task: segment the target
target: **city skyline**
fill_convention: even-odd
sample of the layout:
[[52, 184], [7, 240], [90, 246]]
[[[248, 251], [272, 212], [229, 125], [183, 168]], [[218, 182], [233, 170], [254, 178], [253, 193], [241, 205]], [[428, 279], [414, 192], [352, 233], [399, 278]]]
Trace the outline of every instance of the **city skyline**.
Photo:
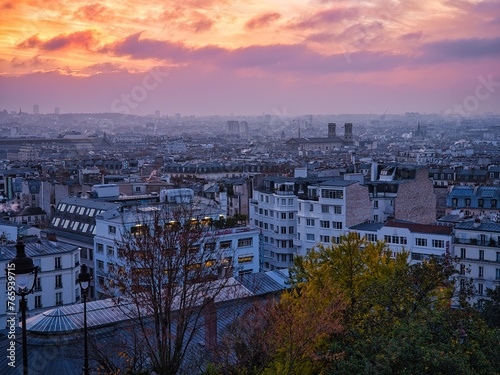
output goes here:
[[263, 1], [154, 1], [142, 2], [123, 0], [85, 4], [59, 0], [47, 2], [32, 0], [2, 3], [0, 41], [0, 109], [31, 111], [36, 103], [42, 113], [49, 113], [59, 106], [62, 112], [113, 112], [143, 115], [156, 112], [203, 115], [218, 114], [257, 114], [294, 115], [308, 113], [401, 113], [412, 111], [466, 115], [496, 111], [500, 96], [500, 9], [498, 1], [406, 1], [402, 3], [387, 1], [275, 1], [271, 5]]

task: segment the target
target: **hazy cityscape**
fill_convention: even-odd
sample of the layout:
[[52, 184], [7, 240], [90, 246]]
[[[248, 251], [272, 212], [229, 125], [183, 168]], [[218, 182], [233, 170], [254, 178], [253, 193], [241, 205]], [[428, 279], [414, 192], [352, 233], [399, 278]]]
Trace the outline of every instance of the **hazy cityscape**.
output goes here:
[[1, 6], [0, 66], [0, 270], [0, 332], [0, 374], [257, 375], [364, 374], [500, 374], [500, 137], [499, 4], [498, 0], [431, 1], [344, 1], [311, 0], [227, 2], [222, 0], [79, 3], [61, 0], [5, 2]]

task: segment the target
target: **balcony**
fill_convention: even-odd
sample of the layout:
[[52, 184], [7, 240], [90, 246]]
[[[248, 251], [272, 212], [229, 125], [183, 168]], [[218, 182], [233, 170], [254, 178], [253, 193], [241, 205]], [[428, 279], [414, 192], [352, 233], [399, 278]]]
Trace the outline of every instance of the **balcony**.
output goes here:
[[500, 247], [499, 243], [493, 239], [487, 239], [483, 241], [479, 240], [475, 238], [459, 238], [455, 237], [454, 242], [456, 244], [473, 245], [491, 247]]
[[293, 245], [297, 247], [301, 247], [302, 245], [302, 240], [297, 239], [293, 239]]
[[293, 196], [295, 195], [293, 190], [291, 191], [284, 191], [280, 190], [276, 190], [275, 189], [274, 194], [282, 196]]

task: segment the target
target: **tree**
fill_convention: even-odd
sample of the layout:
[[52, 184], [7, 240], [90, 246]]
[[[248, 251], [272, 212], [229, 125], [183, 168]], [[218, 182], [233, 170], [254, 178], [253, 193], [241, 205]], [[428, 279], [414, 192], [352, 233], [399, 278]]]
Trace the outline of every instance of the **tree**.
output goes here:
[[141, 351], [134, 354], [143, 357], [132, 361], [144, 364], [142, 371], [154, 372], [159, 375], [178, 374], [182, 370], [186, 356], [193, 342], [206, 322], [207, 310], [211, 309], [215, 300], [223, 294], [231, 293], [230, 277], [232, 272], [232, 250], [218, 248], [208, 222], [201, 213], [196, 214], [191, 204], [166, 204], [157, 210], [139, 211], [134, 214], [134, 226], [124, 225], [124, 231], [121, 238], [116, 244], [119, 249], [115, 264], [108, 277], [106, 291], [114, 296], [120, 308], [128, 314], [136, 328], [134, 335], [136, 342], [140, 343]]
[[[490, 346], [498, 337], [498, 331], [488, 331], [476, 311], [466, 304], [469, 288], [455, 289], [455, 276], [458, 272], [455, 262], [448, 257], [440, 258], [434, 257], [419, 263], [407, 264], [408, 253], [391, 254], [384, 243], [369, 243], [352, 232], [340, 238], [340, 243], [325, 247], [321, 246], [306, 256], [297, 258], [292, 272], [294, 284], [300, 289], [309, 288], [319, 294], [326, 288], [339, 291], [346, 306], [342, 322], [343, 330], [326, 338], [323, 373], [342, 374], [364, 373], [377, 374], [409, 374], [426, 373], [441, 374], [456, 373], [487, 374], [495, 371], [499, 363]], [[459, 296], [462, 309], [450, 309], [451, 298]]]
[[484, 306], [483, 304], [482, 316], [488, 324], [489, 326], [493, 327], [500, 328], [500, 287], [498, 284], [495, 289], [487, 288], [486, 292], [488, 299], [483, 300]]

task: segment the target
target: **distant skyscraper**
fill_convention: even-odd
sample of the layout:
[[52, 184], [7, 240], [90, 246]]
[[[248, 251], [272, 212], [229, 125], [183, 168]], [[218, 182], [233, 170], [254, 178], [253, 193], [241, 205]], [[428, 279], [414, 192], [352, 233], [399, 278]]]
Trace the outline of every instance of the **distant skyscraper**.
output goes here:
[[160, 116], [160, 112], [161, 111], [157, 110], [155, 112], [155, 117], [159, 118]]
[[33, 114], [39, 114], [39, 105], [37, 104], [36, 103], [33, 107]]
[[60, 108], [59, 107], [55, 107], [54, 109], [54, 113], [57, 115], [61, 114], [60, 113]]

